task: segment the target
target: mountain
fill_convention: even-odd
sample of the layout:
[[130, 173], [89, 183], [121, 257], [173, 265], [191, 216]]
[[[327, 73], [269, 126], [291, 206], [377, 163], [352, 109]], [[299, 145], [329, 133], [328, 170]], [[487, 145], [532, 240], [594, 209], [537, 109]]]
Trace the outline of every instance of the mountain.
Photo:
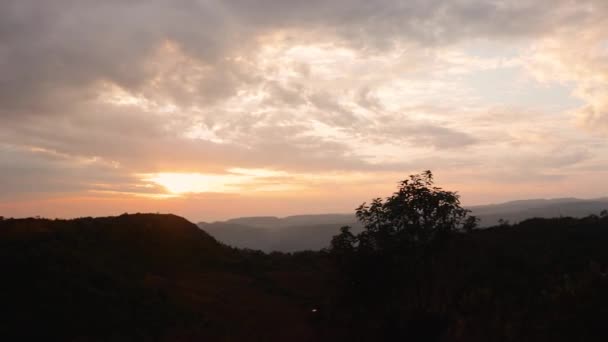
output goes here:
[[[263, 217], [244, 217], [210, 223], [201, 222], [197, 225], [222, 242], [235, 247], [254, 249], [265, 251], [278, 251], [289, 252], [301, 250], [318, 250], [327, 247], [332, 237], [337, 234], [341, 226], [350, 225], [355, 233], [359, 232], [362, 228], [353, 214], [325, 214], [323, 215], [300, 215], [281, 218], [269, 216]], [[548, 218], [564, 216], [573, 217], [582, 217], [592, 214], [598, 214], [603, 210], [608, 208], [608, 198], [588, 200], [572, 198], [561, 198], [557, 199], [537, 199], [513, 201], [499, 204], [475, 206], [469, 207], [473, 214], [479, 218], [481, 227], [487, 227], [497, 225], [501, 219], [513, 223], [519, 222], [531, 218]]]
[[353, 214], [318, 214], [316, 215], [297, 215], [281, 218], [269, 216], [263, 217], [246, 217], [231, 219], [224, 222], [224, 223], [241, 225], [253, 227], [266, 228], [282, 228], [298, 226], [321, 225], [347, 225], [352, 224], [357, 221]]
[[222, 242], [235, 247], [260, 250], [268, 252], [277, 251], [290, 252], [304, 250], [318, 250], [328, 246], [331, 238], [339, 232], [339, 228], [346, 225], [354, 227], [353, 231], [357, 232], [361, 230], [361, 226], [353, 214], [323, 214], [319, 215], [306, 215], [290, 216], [282, 218], [272, 217], [251, 217], [237, 218], [221, 222], [208, 223], [200, 222], [198, 226]]
[[560, 198], [556, 199], [539, 199], [512, 201], [500, 204], [475, 206], [471, 206], [472, 214], [480, 218], [480, 226], [485, 227], [492, 226], [498, 224], [500, 219], [508, 221], [512, 223], [520, 222], [526, 219], [533, 218], [574, 217], [583, 217], [594, 214], [598, 214], [603, 210], [608, 209], [608, 198], [593, 199], [589, 200], [572, 198]]

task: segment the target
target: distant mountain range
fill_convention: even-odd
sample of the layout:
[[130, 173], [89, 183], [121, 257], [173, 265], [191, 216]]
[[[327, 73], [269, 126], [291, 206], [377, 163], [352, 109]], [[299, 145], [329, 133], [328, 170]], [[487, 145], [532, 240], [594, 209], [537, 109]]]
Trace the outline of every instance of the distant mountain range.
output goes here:
[[473, 214], [480, 218], [480, 225], [483, 227], [490, 227], [498, 224], [500, 219], [515, 223], [532, 218], [576, 217], [583, 217], [594, 214], [597, 215], [603, 210], [608, 209], [608, 197], [603, 198], [593, 199], [562, 198], [554, 199], [537, 199], [513, 201], [500, 204], [473, 206], [469, 207]]
[[320, 215], [300, 215], [281, 218], [273, 217], [250, 217], [238, 218], [220, 222], [209, 223], [201, 222], [198, 226], [222, 242], [235, 247], [255, 249], [266, 251], [281, 251], [288, 252], [304, 250], [318, 250], [327, 246], [333, 235], [337, 234], [340, 227], [346, 225], [352, 226], [354, 231], [360, 231], [361, 227], [353, 214], [324, 214]]
[[[354, 232], [359, 232], [362, 228], [353, 214], [323, 214], [321, 215], [300, 215], [281, 218], [269, 216], [259, 217], [244, 217], [210, 223], [200, 222], [198, 226], [223, 243], [240, 248], [258, 249], [265, 251], [278, 251], [289, 252], [303, 250], [317, 250], [327, 247], [332, 237], [337, 234], [340, 227], [346, 225], [352, 226]], [[589, 200], [571, 198], [519, 200], [498, 204], [475, 206], [469, 207], [473, 214], [480, 218], [480, 227], [488, 227], [497, 225], [501, 219], [512, 223], [516, 223], [530, 218], [572, 217], [583, 217], [592, 214], [598, 214], [603, 210], [608, 208], [608, 197]]]

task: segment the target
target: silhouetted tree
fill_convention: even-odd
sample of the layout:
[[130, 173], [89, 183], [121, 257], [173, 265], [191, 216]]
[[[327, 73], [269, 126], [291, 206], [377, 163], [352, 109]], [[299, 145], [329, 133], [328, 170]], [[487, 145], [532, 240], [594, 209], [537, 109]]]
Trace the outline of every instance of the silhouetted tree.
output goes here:
[[379, 198], [374, 199], [369, 205], [364, 202], [356, 211], [356, 216], [363, 223], [367, 233], [360, 236], [360, 242], [372, 248], [384, 248], [386, 244], [393, 245], [396, 239], [398, 243], [417, 244], [424, 244], [443, 237], [454, 231], [468, 231], [476, 227], [476, 218], [468, 215], [470, 211], [461, 207], [459, 197], [455, 192], [446, 191], [441, 188], [433, 186], [434, 182], [431, 171], [426, 171], [420, 174], [412, 175], [407, 179], [399, 183], [399, 189], [384, 201]]
[[[427, 315], [432, 276], [430, 270], [433, 263], [434, 253], [454, 234], [473, 231], [477, 224], [477, 219], [473, 216], [469, 215], [470, 211], [461, 207], [458, 194], [435, 186], [431, 171], [426, 171], [420, 174], [416, 174], [399, 183], [398, 190], [387, 199], [375, 198], [369, 204], [364, 203], [356, 209], [356, 216], [364, 227], [364, 231], [355, 236], [350, 231], [348, 227], [343, 227], [340, 234], [331, 240], [330, 253], [338, 270], [343, 303], [353, 303], [356, 307], [349, 309], [354, 312], [366, 312], [364, 321], [377, 323], [372, 330], [381, 330], [391, 338], [413, 333], [411, 327], [404, 326], [408, 321], [413, 322], [422, 315]], [[376, 317], [370, 320], [369, 312], [375, 313]], [[354, 320], [363, 320], [363, 317], [355, 317]]]
[[412, 175], [407, 179], [399, 183], [399, 188], [393, 195], [383, 200], [379, 198], [373, 199], [370, 204], [364, 203], [356, 209], [356, 215], [358, 219], [364, 226], [364, 231], [355, 237], [346, 226], [341, 229], [341, 233], [332, 239], [331, 250], [335, 253], [342, 254], [353, 250], [381, 251], [404, 248], [408, 246], [418, 246], [428, 244], [446, 237], [455, 232], [469, 232], [476, 227], [478, 221], [476, 217], [469, 215], [470, 211], [461, 207], [458, 194], [435, 186], [432, 173], [428, 170], [420, 174]]

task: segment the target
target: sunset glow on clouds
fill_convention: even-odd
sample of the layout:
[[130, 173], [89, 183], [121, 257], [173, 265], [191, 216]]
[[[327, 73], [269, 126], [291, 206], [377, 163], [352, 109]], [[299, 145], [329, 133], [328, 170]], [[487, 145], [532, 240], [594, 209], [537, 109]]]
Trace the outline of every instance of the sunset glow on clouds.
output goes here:
[[536, 197], [601, 197], [608, 193], [608, 9], [604, 0], [490, 1], [486, 0], [364, 1], [168, 1], [49, 1], [7, 0], [0, 7], [0, 216], [46, 215], [63, 217], [114, 214], [124, 211], [171, 211], [194, 220], [246, 215], [279, 215], [314, 212], [349, 212], [362, 201], [391, 192], [396, 182], [410, 174], [431, 168], [445, 188], [459, 190], [466, 205]]

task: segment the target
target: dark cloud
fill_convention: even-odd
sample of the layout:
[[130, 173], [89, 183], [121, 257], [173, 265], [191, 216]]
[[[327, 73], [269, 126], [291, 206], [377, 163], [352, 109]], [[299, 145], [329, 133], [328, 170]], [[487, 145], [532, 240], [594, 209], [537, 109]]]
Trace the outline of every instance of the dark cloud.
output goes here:
[[229, 62], [229, 57], [246, 56], [256, 51], [256, 41], [261, 34], [277, 30], [316, 32], [318, 39], [334, 37], [361, 49], [381, 47], [396, 41], [411, 41], [423, 44], [437, 44], [475, 37], [517, 36], [526, 37], [531, 34], [553, 30], [578, 18], [577, 24], [590, 14], [582, 4], [573, 5], [570, 0], [525, 2], [515, 1], [468, 1], [426, 0], [404, 1], [388, 0], [380, 1], [344, 0], [326, 1], [242, 0], [174, 1], [166, 0], [144, 1], [88, 1], [54, 0], [41, 2], [28, 0], [5, 0], [0, 5], [0, 59], [3, 71], [0, 81], [0, 100], [4, 117], [19, 112], [40, 113], [49, 107], [62, 108], [75, 98], [86, 96], [88, 87], [100, 80], [108, 80], [123, 87], [136, 90], [156, 74], [147, 61], [159, 45], [167, 41], [175, 43], [188, 55], [206, 65], [215, 66], [209, 77], [191, 86], [206, 99], [229, 95], [247, 75]]
[[116, 191], [134, 193], [157, 193], [162, 190], [157, 185], [146, 183], [124, 172], [120, 167], [96, 158], [76, 158], [46, 150], [5, 145], [0, 145], [0, 186], [2, 190], [0, 198], [7, 200], [39, 194], [63, 194], [87, 191]]

